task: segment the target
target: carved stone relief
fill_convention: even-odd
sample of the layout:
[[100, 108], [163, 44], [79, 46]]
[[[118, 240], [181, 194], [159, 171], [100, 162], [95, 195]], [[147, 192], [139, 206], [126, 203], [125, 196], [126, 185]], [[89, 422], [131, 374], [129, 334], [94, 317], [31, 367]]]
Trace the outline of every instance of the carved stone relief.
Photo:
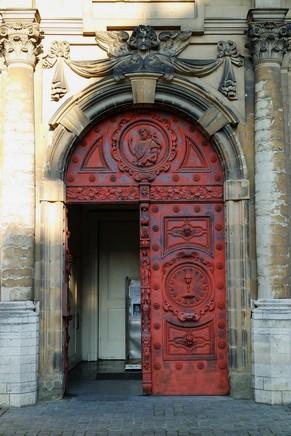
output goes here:
[[70, 47], [68, 42], [62, 41], [54, 41], [51, 45], [50, 49], [48, 53], [43, 60], [43, 68], [51, 68], [55, 66], [55, 70], [52, 81], [51, 92], [51, 100], [57, 101], [61, 98], [66, 94], [68, 90], [68, 85], [64, 73], [64, 60], [70, 60]]
[[247, 45], [249, 49], [255, 64], [259, 62], [269, 60], [281, 63], [284, 55], [287, 51], [289, 39], [291, 35], [291, 27], [283, 22], [268, 21], [263, 23], [253, 22], [249, 22], [248, 35], [249, 41]]
[[15, 22], [16, 23], [5, 23], [0, 26], [0, 50], [5, 63], [8, 65], [13, 62], [22, 62], [34, 66], [42, 50], [41, 41], [43, 37], [38, 23], [33, 23], [27, 24]]
[[166, 31], [158, 33], [150, 26], [140, 25], [133, 29], [131, 34], [125, 31], [96, 32], [96, 44], [106, 52], [109, 58], [93, 61], [71, 61], [68, 42], [54, 41], [48, 53], [44, 58], [43, 67], [48, 68], [57, 67], [52, 82], [52, 100], [59, 100], [67, 91], [67, 86], [65, 81], [63, 63], [67, 64], [76, 74], [86, 78], [106, 76], [112, 74], [116, 81], [123, 79], [128, 75], [134, 73], [157, 73], [165, 80], [170, 81], [177, 73], [184, 76], [203, 77], [213, 72], [223, 65], [223, 75], [218, 89], [229, 99], [236, 99], [236, 79], [232, 64], [240, 68], [243, 64], [243, 60], [234, 41], [219, 41], [217, 45], [218, 54], [216, 59], [190, 59], [178, 58], [178, 55], [190, 44], [191, 32], [179, 31], [172, 32]]

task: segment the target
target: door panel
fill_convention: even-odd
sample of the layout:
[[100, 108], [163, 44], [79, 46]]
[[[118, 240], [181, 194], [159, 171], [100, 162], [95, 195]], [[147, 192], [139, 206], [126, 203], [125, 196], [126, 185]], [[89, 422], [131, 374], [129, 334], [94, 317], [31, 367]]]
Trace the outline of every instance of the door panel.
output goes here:
[[104, 359], [125, 359], [125, 285], [127, 276], [138, 277], [139, 272], [138, 251], [138, 223], [134, 222], [108, 221], [106, 222], [100, 222], [100, 236], [99, 269], [99, 332], [99, 358]]
[[151, 246], [150, 250], [152, 286], [151, 301], [152, 306], [151, 319], [152, 361], [152, 388], [154, 394], [221, 395], [228, 393], [227, 352], [226, 341], [225, 280], [223, 230], [223, 208], [221, 204], [206, 204], [196, 205], [184, 203], [177, 204], [155, 204], [150, 207], [150, 232]]

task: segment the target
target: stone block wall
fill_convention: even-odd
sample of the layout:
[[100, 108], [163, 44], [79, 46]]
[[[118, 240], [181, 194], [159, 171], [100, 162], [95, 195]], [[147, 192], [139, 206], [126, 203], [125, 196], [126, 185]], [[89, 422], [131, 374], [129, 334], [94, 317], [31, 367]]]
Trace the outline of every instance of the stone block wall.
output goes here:
[[32, 404], [36, 403], [37, 389], [38, 355], [39, 339], [39, 304], [29, 301], [22, 302], [0, 302], [0, 401], [0, 405], [11, 406], [20, 406]]
[[291, 402], [291, 299], [281, 299], [271, 300], [256, 301], [256, 306], [253, 312], [252, 323], [253, 355], [253, 381], [255, 402], [273, 404], [285, 404]]

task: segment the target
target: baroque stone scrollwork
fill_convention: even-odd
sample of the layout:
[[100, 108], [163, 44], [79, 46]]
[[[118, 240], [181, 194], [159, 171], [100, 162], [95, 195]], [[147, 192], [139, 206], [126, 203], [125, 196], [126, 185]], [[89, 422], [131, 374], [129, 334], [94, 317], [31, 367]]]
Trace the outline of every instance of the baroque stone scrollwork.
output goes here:
[[51, 100], [57, 101], [65, 95], [68, 91], [68, 87], [66, 79], [64, 73], [64, 60], [70, 60], [70, 47], [68, 42], [62, 41], [54, 41], [51, 45], [50, 49], [48, 53], [43, 60], [43, 68], [51, 68], [55, 65], [55, 70], [52, 81], [51, 92]]
[[282, 22], [277, 22], [270, 21], [261, 23], [253, 22], [249, 22], [248, 35], [249, 41], [247, 45], [253, 58], [254, 64], [263, 61], [275, 61], [281, 63], [288, 46], [288, 41], [291, 34], [291, 30], [290, 25], [287, 25]]
[[224, 58], [224, 69], [222, 77], [219, 86], [219, 91], [231, 100], [237, 99], [237, 83], [234, 71], [232, 65], [239, 67], [243, 66], [244, 62], [243, 58], [240, 54], [234, 41], [228, 40], [230, 41], [219, 41], [217, 45], [218, 51], [218, 58]]
[[14, 62], [21, 62], [26, 63], [34, 67], [34, 66], [38, 59], [38, 56], [42, 50], [41, 41], [43, 37], [38, 23], [33, 23], [29, 24], [14, 22], [16, 23], [5, 23], [0, 26], [0, 41], [1, 53], [4, 59], [4, 62], [8, 65]]
[[85, 78], [102, 77], [112, 74], [116, 81], [125, 79], [127, 75], [134, 73], [152, 73], [159, 74], [164, 80], [171, 81], [177, 73], [184, 76], [203, 77], [215, 71], [223, 64], [224, 68], [219, 89], [228, 99], [236, 99], [236, 81], [232, 64], [240, 68], [243, 64], [243, 58], [239, 53], [235, 43], [231, 41], [219, 41], [218, 46], [218, 55], [216, 59], [192, 59], [178, 58], [179, 54], [190, 44], [191, 31], [164, 31], [157, 33], [151, 26], [139, 25], [133, 29], [131, 34], [125, 31], [96, 32], [96, 44], [107, 53], [108, 58], [92, 61], [74, 61], [70, 59], [69, 46], [67, 42], [53, 42], [48, 54], [44, 58], [43, 68], [51, 68], [56, 65], [56, 72], [53, 79], [52, 88], [52, 99], [56, 100], [64, 95], [67, 89], [63, 73], [63, 64], [65, 63], [77, 74]]

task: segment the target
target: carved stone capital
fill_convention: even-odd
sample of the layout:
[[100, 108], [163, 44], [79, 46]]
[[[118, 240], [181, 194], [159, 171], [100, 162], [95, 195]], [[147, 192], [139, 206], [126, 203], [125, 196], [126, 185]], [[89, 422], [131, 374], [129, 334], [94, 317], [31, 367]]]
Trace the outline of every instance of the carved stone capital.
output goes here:
[[42, 33], [40, 32], [38, 23], [34, 23], [8, 22], [10, 23], [5, 23], [0, 26], [0, 41], [2, 54], [7, 65], [14, 63], [22, 63], [30, 65], [34, 67], [37, 61], [37, 57], [42, 49], [41, 45]]
[[288, 26], [282, 21], [279, 22], [275, 21], [268, 21], [264, 22], [250, 22], [248, 29], [248, 47], [252, 56], [254, 64], [269, 61], [281, 64], [284, 55], [287, 47], [287, 39], [289, 31]]

